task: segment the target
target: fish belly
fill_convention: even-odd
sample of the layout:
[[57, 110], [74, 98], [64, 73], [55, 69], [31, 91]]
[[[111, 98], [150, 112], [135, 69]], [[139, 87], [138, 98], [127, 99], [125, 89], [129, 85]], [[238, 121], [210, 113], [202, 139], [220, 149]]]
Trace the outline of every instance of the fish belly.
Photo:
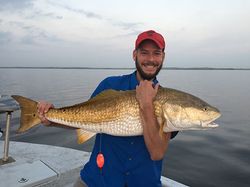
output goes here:
[[77, 122], [67, 121], [60, 119], [52, 118], [48, 118], [49, 121], [56, 123], [68, 126], [82, 129], [88, 131], [96, 133], [103, 133], [116, 136], [133, 136], [142, 135], [143, 130], [142, 127], [139, 117], [129, 116], [128, 116], [121, 119], [117, 119], [112, 121], [108, 121], [96, 123], [90, 122]]

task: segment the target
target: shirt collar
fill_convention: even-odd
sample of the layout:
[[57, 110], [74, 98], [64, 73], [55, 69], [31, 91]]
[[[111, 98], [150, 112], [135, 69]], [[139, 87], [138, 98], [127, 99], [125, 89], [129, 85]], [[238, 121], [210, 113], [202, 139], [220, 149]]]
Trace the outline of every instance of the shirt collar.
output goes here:
[[[138, 71], [134, 71], [131, 75], [130, 81], [130, 85], [131, 89], [135, 89], [138, 84], [139, 86], [139, 82], [136, 77], [136, 72]], [[156, 79], [155, 77], [153, 81], [154, 85], [158, 83], [157, 77]]]

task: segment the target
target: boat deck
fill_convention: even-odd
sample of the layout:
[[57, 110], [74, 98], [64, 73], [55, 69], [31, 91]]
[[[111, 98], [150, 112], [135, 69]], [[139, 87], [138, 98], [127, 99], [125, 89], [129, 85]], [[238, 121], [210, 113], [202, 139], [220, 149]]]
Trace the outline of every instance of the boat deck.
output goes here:
[[[48, 145], [34, 144], [30, 143], [16, 142], [11, 141], [9, 145], [10, 145], [10, 156], [16, 161], [9, 163], [0, 166], [0, 186], [7, 186], [16, 187], [27, 186], [60, 187], [64, 186], [67, 187], [73, 186], [74, 183], [79, 176], [80, 171], [83, 166], [89, 159], [90, 153], [73, 149], [67, 148]], [[162, 178], [162, 182], [163, 186], [172, 187], [186, 187], [186, 186], [173, 180], [163, 177]], [[0, 140], [0, 150], [3, 150], [4, 142]], [[0, 157], [2, 156], [0, 153]]]

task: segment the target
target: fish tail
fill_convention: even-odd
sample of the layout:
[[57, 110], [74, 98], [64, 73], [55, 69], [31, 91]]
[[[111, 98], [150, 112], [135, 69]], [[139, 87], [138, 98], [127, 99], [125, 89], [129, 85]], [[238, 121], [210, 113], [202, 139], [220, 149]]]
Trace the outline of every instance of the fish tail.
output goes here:
[[16, 95], [12, 95], [12, 99], [13, 98], [19, 103], [21, 111], [20, 126], [18, 130], [18, 133], [24, 132], [37, 125], [42, 122], [41, 121], [39, 117], [38, 118], [37, 105], [38, 104], [37, 102], [27, 98], [20, 96]]

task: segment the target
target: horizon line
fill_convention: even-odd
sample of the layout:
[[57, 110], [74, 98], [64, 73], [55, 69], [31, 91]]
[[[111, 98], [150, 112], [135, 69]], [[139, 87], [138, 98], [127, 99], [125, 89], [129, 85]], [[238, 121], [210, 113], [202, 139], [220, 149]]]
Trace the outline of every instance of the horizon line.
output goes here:
[[[116, 70], [123, 69], [135, 69], [135, 66], [134, 68], [130, 67], [94, 67], [89, 67], [67, 66], [69, 67], [61, 66], [42, 66], [38, 67], [34, 66], [8, 66], [4, 67], [0, 67], [0, 69], [112, 69]], [[243, 68], [225, 67], [189, 67], [162, 67], [162, 69], [169, 70], [250, 70], [250, 68]]]

